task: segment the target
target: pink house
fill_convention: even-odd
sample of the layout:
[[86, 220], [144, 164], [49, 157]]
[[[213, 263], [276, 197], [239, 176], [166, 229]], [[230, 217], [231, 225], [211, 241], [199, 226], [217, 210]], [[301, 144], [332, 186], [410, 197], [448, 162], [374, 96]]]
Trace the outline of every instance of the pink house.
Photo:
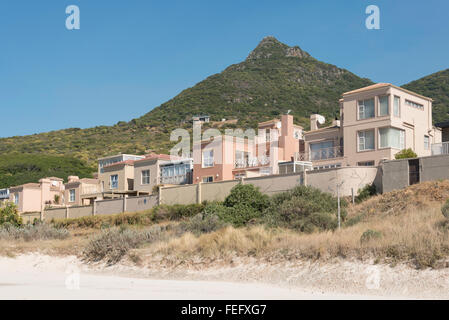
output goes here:
[[63, 179], [55, 177], [51, 177], [47, 178], [39, 179], [39, 183], [28, 183], [23, 185], [12, 187], [9, 190], [10, 201], [16, 204], [19, 212], [41, 212], [45, 207], [54, 206], [52, 207], [62, 206], [64, 202], [64, 188]]
[[293, 116], [289, 115], [282, 115], [280, 120], [275, 119], [258, 124], [258, 132], [252, 137], [243, 137], [236, 135], [227, 135], [216, 137], [212, 141], [209, 139], [194, 143], [194, 152], [193, 183], [230, 180], [248, 177], [254, 177], [278, 173], [278, 164], [281, 162], [292, 161], [294, 157], [300, 150], [300, 143], [303, 133], [303, 127], [293, 124]]

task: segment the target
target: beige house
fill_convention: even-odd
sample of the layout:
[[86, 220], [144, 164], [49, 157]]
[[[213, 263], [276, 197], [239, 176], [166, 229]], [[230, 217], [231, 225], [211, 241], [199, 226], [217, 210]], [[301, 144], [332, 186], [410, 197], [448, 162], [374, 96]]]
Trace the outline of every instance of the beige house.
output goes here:
[[64, 197], [66, 206], [75, 206], [88, 205], [92, 204], [95, 199], [101, 199], [102, 195], [100, 187], [100, 179], [92, 179], [86, 178], [80, 179], [76, 176], [68, 176], [68, 183], [65, 184], [65, 190]]
[[99, 174], [98, 178], [100, 183], [100, 190], [104, 198], [111, 198], [118, 197], [126, 195], [135, 195], [136, 193], [134, 190], [134, 160], [127, 160], [125, 161], [119, 162], [104, 166]]
[[22, 185], [9, 188], [9, 200], [17, 206], [19, 212], [40, 212], [46, 207], [55, 207], [62, 206], [64, 202], [64, 188], [63, 179], [52, 177], [39, 179], [39, 183], [29, 183]]
[[163, 154], [151, 154], [144, 159], [138, 160], [134, 162], [134, 189], [139, 194], [143, 193], [150, 194], [154, 191], [154, 187], [158, 185], [175, 185], [188, 184], [192, 183], [193, 158], [180, 158], [172, 159], [171, 155]]
[[388, 83], [381, 83], [344, 93], [340, 103], [340, 120], [335, 120], [330, 127], [319, 128], [325, 122], [320, 115], [311, 115], [311, 131], [304, 133], [305, 146], [304, 151], [297, 156], [302, 160], [311, 161], [315, 169], [329, 168], [347, 166], [377, 166], [381, 161], [394, 159], [395, 154], [403, 149], [411, 148], [419, 157], [430, 156], [432, 144], [441, 143], [441, 130], [432, 126], [432, 99], [420, 95]]

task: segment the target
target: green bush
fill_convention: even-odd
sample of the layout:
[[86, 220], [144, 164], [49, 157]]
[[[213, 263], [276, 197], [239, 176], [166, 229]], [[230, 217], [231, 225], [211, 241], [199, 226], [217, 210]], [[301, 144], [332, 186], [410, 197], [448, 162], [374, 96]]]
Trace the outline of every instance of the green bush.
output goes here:
[[232, 188], [230, 193], [222, 204], [216, 203], [207, 204], [204, 211], [206, 215], [214, 214], [219, 217], [221, 221], [231, 224], [236, 227], [240, 227], [245, 225], [249, 222], [253, 220], [261, 217], [265, 209], [269, 207], [270, 203], [270, 198], [266, 195], [262, 194], [253, 184], [245, 185], [239, 184]]
[[443, 205], [441, 209], [442, 213], [445, 217], [445, 218], [449, 220], [449, 198], [444, 205]]
[[180, 229], [182, 233], [186, 232], [190, 232], [198, 236], [204, 233], [208, 233], [213, 232], [227, 226], [228, 224], [224, 222], [220, 219], [218, 215], [210, 214], [198, 214], [187, 221], [181, 222]]
[[358, 194], [355, 198], [355, 202], [358, 203], [360, 203], [377, 194], [377, 189], [375, 185], [373, 184], [369, 184], [371, 185], [367, 185], [363, 188], [358, 190]]
[[0, 225], [7, 223], [14, 226], [18, 226], [22, 225], [23, 221], [18, 212], [17, 207], [12, 203], [8, 202], [3, 205], [0, 205]]
[[[298, 186], [293, 189], [283, 193], [273, 196], [271, 206], [266, 210], [266, 214], [264, 218], [268, 225], [276, 227], [283, 227], [296, 229], [305, 232], [311, 232], [315, 230], [331, 230], [337, 228], [337, 199], [330, 194], [322, 192], [318, 189], [312, 187], [302, 186]], [[343, 221], [346, 216], [346, 211], [347, 201], [341, 200], [341, 217]]]
[[270, 203], [270, 198], [266, 195], [261, 193], [258, 188], [251, 184], [243, 185], [245, 184], [239, 184], [232, 188], [230, 194], [228, 195], [223, 203], [227, 207], [236, 207], [240, 205], [248, 206], [258, 211], [262, 211], [268, 207]]
[[365, 243], [371, 240], [378, 239], [379, 239], [382, 237], [382, 233], [378, 231], [374, 230], [368, 229], [361, 235], [360, 242]]
[[417, 158], [417, 154], [410, 148], [406, 149], [404, 149], [399, 152], [395, 155], [395, 159], [404, 159], [413, 158]]

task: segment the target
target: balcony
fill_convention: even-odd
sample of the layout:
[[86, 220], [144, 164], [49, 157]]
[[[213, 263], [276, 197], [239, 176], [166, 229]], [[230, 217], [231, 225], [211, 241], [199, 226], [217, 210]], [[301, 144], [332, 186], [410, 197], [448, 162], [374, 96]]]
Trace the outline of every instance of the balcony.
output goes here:
[[343, 147], [341, 146], [336, 146], [338, 147], [323, 148], [311, 151], [309, 154], [308, 152], [302, 153], [296, 153], [295, 156], [295, 161], [316, 161], [334, 159], [343, 157]]
[[190, 180], [188, 175], [177, 175], [175, 176], [165, 176], [161, 177], [161, 184], [166, 184], [177, 185], [188, 184]]
[[235, 168], [237, 169], [246, 168], [258, 167], [267, 165], [271, 162], [270, 161], [269, 157], [265, 156], [261, 156], [263, 157], [252, 157], [241, 159], [239, 159], [235, 160], [234, 167]]
[[449, 141], [447, 142], [440, 143], [434, 144], [433, 143], [431, 149], [432, 151], [432, 155], [445, 155], [449, 154]]

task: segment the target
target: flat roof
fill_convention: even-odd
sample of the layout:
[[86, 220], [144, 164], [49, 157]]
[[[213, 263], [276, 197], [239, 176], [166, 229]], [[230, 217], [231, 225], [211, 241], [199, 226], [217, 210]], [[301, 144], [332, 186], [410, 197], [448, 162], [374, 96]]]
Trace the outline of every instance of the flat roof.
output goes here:
[[358, 93], [377, 89], [387, 87], [391, 87], [419, 97], [426, 100], [432, 101], [434, 100], [430, 98], [419, 94], [414, 92], [394, 85], [390, 83], [379, 83], [361, 88], [343, 93], [342, 95], [344, 96]]

